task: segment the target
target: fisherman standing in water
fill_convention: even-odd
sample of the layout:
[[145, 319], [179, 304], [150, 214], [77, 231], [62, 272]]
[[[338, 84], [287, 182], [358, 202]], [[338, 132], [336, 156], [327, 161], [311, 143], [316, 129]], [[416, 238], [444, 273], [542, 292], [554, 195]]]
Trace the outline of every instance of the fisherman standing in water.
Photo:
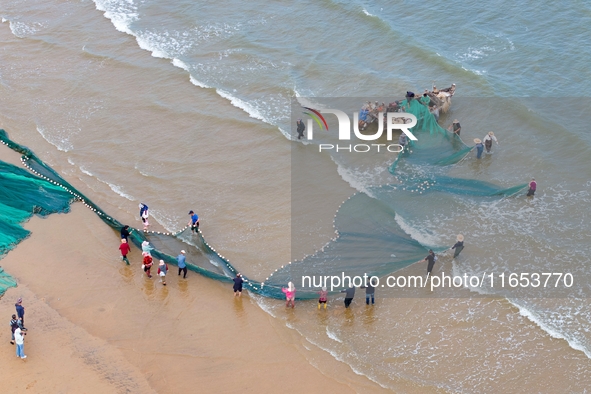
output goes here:
[[168, 271], [168, 265], [162, 260], [160, 260], [159, 263], [158, 270], [157, 272], [160, 277], [160, 283], [161, 281], [165, 287], [166, 285], [166, 283], [165, 278]]
[[143, 257], [143, 269], [146, 274], [148, 278], [152, 278], [151, 272], [151, 268], [153, 264], [153, 260], [149, 252], [144, 252], [142, 253]]
[[318, 306], [317, 304], [317, 309], [320, 309], [322, 303], [324, 305], [324, 309], [326, 309], [327, 308], [328, 292], [326, 287], [322, 287], [321, 291], [317, 293], [319, 294], [319, 295]]
[[130, 226], [126, 225], [121, 229], [121, 239], [125, 239], [127, 243], [129, 242], [128, 238], [130, 235], [129, 227]]
[[147, 240], [142, 242], [142, 252], [151, 253], [151, 252], [153, 249], [150, 245], [148, 241]]
[[451, 131], [459, 137], [460, 135], [461, 130], [461, 126], [458, 120], [459, 119], [454, 119], [453, 123], [448, 128], [449, 131]]
[[399, 145], [401, 145], [402, 149], [401, 151], [404, 151], [404, 149], [407, 143], [407, 138], [405, 134], [406, 133], [401, 133], [401, 135], [399, 137]]
[[457, 242], [453, 245], [451, 249], [455, 249], [453, 258], [454, 257], [455, 258], [460, 254], [464, 247], [464, 237], [462, 234], [458, 234], [457, 237]]
[[180, 254], [177, 256], [178, 268], [178, 275], [179, 277], [182, 271], [184, 280], [186, 278], [187, 270], [186, 261], [185, 250], [181, 250]]
[[191, 218], [189, 223], [187, 224], [192, 227], [191, 228], [192, 232], [194, 233], [199, 231], [199, 218], [197, 214], [196, 214], [193, 210], [189, 211], [189, 215], [191, 215]]
[[425, 261], [428, 262], [427, 272], [427, 276], [428, 278], [431, 274], [436, 260], [436, 257], [432, 249], [430, 249], [429, 252], [428, 256], [423, 260], [421, 261]]
[[121, 238], [121, 243], [119, 247], [122, 256], [122, 260], [126, 262], [127, 265], [130, 265], [130, 263], [127, 257], [127, 255], [130, 251], [130, 247], [125, 238]]
[[537, 187], [537, 184], [534, 178], [532, 178], [530, 183], [529, 184], [529, 189], [527, 195], [527, 197], [529, 197], [533, 198], [534, 195]]
[[234, 296], [237, 297], [241, 297], [241, 294], [243, 290], [243, 282], [244, 282], [241, 274], [237, 273], [235, 278], [233, 279], [234, 285], [233, 284]]
[[345, 308], [349, 308], [350, 305], [354, 297], [356, 288], [351, 284], [350, 284], [349, 288], [342, 290], [341, 289], [341, 293], [345, 293], [345, 297], [344, 302]]
[[282, 292], [285, 293], [286, 297], [286, 307], [289, 307], [290, 303], [291, 303], [293, 309], [295, 306], [295, 295], [296, 291], [295, 287], [292, 282], [289, 282], [287, 288], [282, 288]]
[[146, 217], [149, 215], [148, 212], [149, 207], [145, 204], [144, 203], [140, 203], [139, 205], [140, 213], [140, 217], [143, 223], [144, 221], [145, 223], [144, 213], [146, 213]]
[[481, 140], [477, 138], [474, 140], [476, 151], [476, 157], [477, 159], [481, 159], [482, 154], [484, 150], [484, 145], [483, 145]]
[[366, 294], [366, 305], [369, 305], [370, 297], [371, 299], [371, 304], [374, 305], [375, 301], [375, 286], [372, 285], [371, 280], [367, 282], [365, 286], [361, 286], [362, 290], [364, 287]]
[[487, 153], [491, 153], [491, 151], [493, 140], [495, 141], [498, 146], [498, 141], [494, 135], [494, 134], [491, 130], [484, 138], [483, 140], [486, 150]]
[[297, 127], [298, 139], [300, 139], [304, 137], [305, 126], [303, 123], [302, 119], [298, 119], [297, 122]]
[[149, 222], [148, 217], [149, 219], [149, 214], [148, 209], [145, 209], [142, 214], [143, 228], [144, 232], [148, 230], [150, 225]]

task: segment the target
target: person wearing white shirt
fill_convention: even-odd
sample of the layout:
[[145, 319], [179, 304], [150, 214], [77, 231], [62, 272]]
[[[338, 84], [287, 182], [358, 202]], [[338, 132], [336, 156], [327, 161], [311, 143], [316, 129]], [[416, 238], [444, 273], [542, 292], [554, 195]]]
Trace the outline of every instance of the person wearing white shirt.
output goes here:
[[24, 353], [24, 335], [26, 335], [19, 327], [15, 330], [14, 334], [16, 346], [16, 355], [22, 359], [24, 359], [27, 357]]
[[489, 153], [491, 152], [492, 145], [493, 139], [498, 145], [498, 141], [497, 139], [492, 131], [490, 131], [483, 139], [484, 144], [486, 149], [486, 152]]

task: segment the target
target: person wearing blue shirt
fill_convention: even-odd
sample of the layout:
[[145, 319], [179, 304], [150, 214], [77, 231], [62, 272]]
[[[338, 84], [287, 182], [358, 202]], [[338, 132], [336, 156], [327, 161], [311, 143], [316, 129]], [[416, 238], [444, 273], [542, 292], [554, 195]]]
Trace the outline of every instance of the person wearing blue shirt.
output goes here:
[[186, 278], [187, 271], [186, 260], [185, 251], [181, 249], [181, 255], [180, 253], [177, 257], [178, 267], [178, 273], [179, 277], [182, 271], [183, 273], [183, 278]]
[[483, 145], [481, 140], [477, 138], [474, 140], [476, 151], [477, 152], [476, 157], [477, 159], [481, 159], [482, 154], [484, 149], [484, 145]]
[[189, 213], [189, 214], [191, 218], [190, 222], [187, 224], [191, 226], [191, 230], [194, 232], [198, 232], [199, 228], [199, 218], [197, 214], [192, 210]]

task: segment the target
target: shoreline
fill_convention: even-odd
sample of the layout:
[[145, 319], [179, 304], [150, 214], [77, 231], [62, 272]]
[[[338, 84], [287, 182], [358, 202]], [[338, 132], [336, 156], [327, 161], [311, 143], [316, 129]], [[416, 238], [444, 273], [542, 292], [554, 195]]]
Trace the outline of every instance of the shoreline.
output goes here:
[[[229, 285], [216, 282], [190, 272], [186, 281], [172, 275], [167, 287], [145, 277], [140, 268], [140, 252], [134, 247], [130, 255], [131, 267], [120, 262], [118, 250], [118, 235], [81, 204], [72, 204], [71, 213], [51, 215], [47, 218], [34, 217], [24, 225], [33, 233], [2, 259], [2, 267], [18, 281], [18, 287], [9, 289], [0, 300], [0, 309], [7, 315], [14, 313], [13, 298], [23, 297], [29, 331], [25, 345], [27, 368], [19, 368], [10, 357], [0, 357], [0, 376], [17, 384], [16, 393], [28, 385], [59, 388], [64, 378], [73, 389], [92, 381], [94, 392], [116, 391], [147, 392], [148, 388], [157, 392], [177, 392], [191, 389], [196, 384], [211, 389], [231, 391], [237, 387], [253, 390], [281, 390], [287, 384], [300, 393], [315, 390], [348, 392], [365, 391], [379, 392], [384, 390], [367, 379], [352, 372], [349, 366], [336, 360], [319, 349], [310, 350], [303, 339], [268, 315], [245, 293], [240, 300], [230, 300], [233, 295]], [[311, 365], [306, 356], [309, 351], [326, 367], [322, 371]], [[8, 348], [9, 332], [5, 329], [0, 336]], [[118, 365], [116, 375], [106, 366]], [[60, 371], [53, 370], [49, 365], [60, 365]], [[11, 347], [5, 350], [5, 354], [15, 350]], [[94, 359], [86, 359], [89, 354], [96, 355]], [[82, 368], [81, 374], [70, 372]], [[87, 364], [95, 368], [84, 369]], [[66, 345], [55, 348], [57, 343]]]

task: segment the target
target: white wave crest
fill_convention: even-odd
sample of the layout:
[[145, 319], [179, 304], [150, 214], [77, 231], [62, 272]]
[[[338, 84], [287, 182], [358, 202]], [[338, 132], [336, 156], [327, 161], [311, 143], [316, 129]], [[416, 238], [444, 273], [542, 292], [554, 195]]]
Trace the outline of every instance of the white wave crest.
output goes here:
[[103, 12], [105, 17], [111, 21], [115, 28], [119, 31], [135, 36], [130, 28], [132, 23], [138, 20], [137, 6], [135, 5], [133, 0], [120, 1], [118, 0], [94, 0], [96, 9]]
[[518, 308], [520, 315], [525, 317], [541, 328], [544, 331], [549, 334], [552, 338], [561, 339], [565, 340], [571, 348], [583, 352], [587, 357], [591, 359], [591, 351], [577, 340], [574, 338], [569, 338], [567, 335], [557, 331], [544, 322], [543, 319], [535, 315], [535, 313], [513, 301], [511, 299], [507, 299], [509, 303], [513, 305]]
[[41, 136], [48, 142], [52, 145], [56, 147], [60, 151], [67, 152], [73, 149], [73, 145], [69, 142], [67, 138], [60, 138], [60, 136], [53, 136], [48, 133], [43, 127], [37, 126], [36, 129]]
[[38, 32], [43, 25], [39, 23], [35, 23], [27, 24], [23, 22], [17, 21], [11, 21], [3, 18], [2, 22], [8, 21], [10, 29], [13, 34], [14, 35], [19, 38], [25, 38], [33, 35]]
[[395, 216], [395, 220], [402, 230], [415, 240], [425, 247], [436, 248], [441, 244], [440, 239], [435, 235], [422, 230], [412, 227], [400, 214], [396, 213]]

